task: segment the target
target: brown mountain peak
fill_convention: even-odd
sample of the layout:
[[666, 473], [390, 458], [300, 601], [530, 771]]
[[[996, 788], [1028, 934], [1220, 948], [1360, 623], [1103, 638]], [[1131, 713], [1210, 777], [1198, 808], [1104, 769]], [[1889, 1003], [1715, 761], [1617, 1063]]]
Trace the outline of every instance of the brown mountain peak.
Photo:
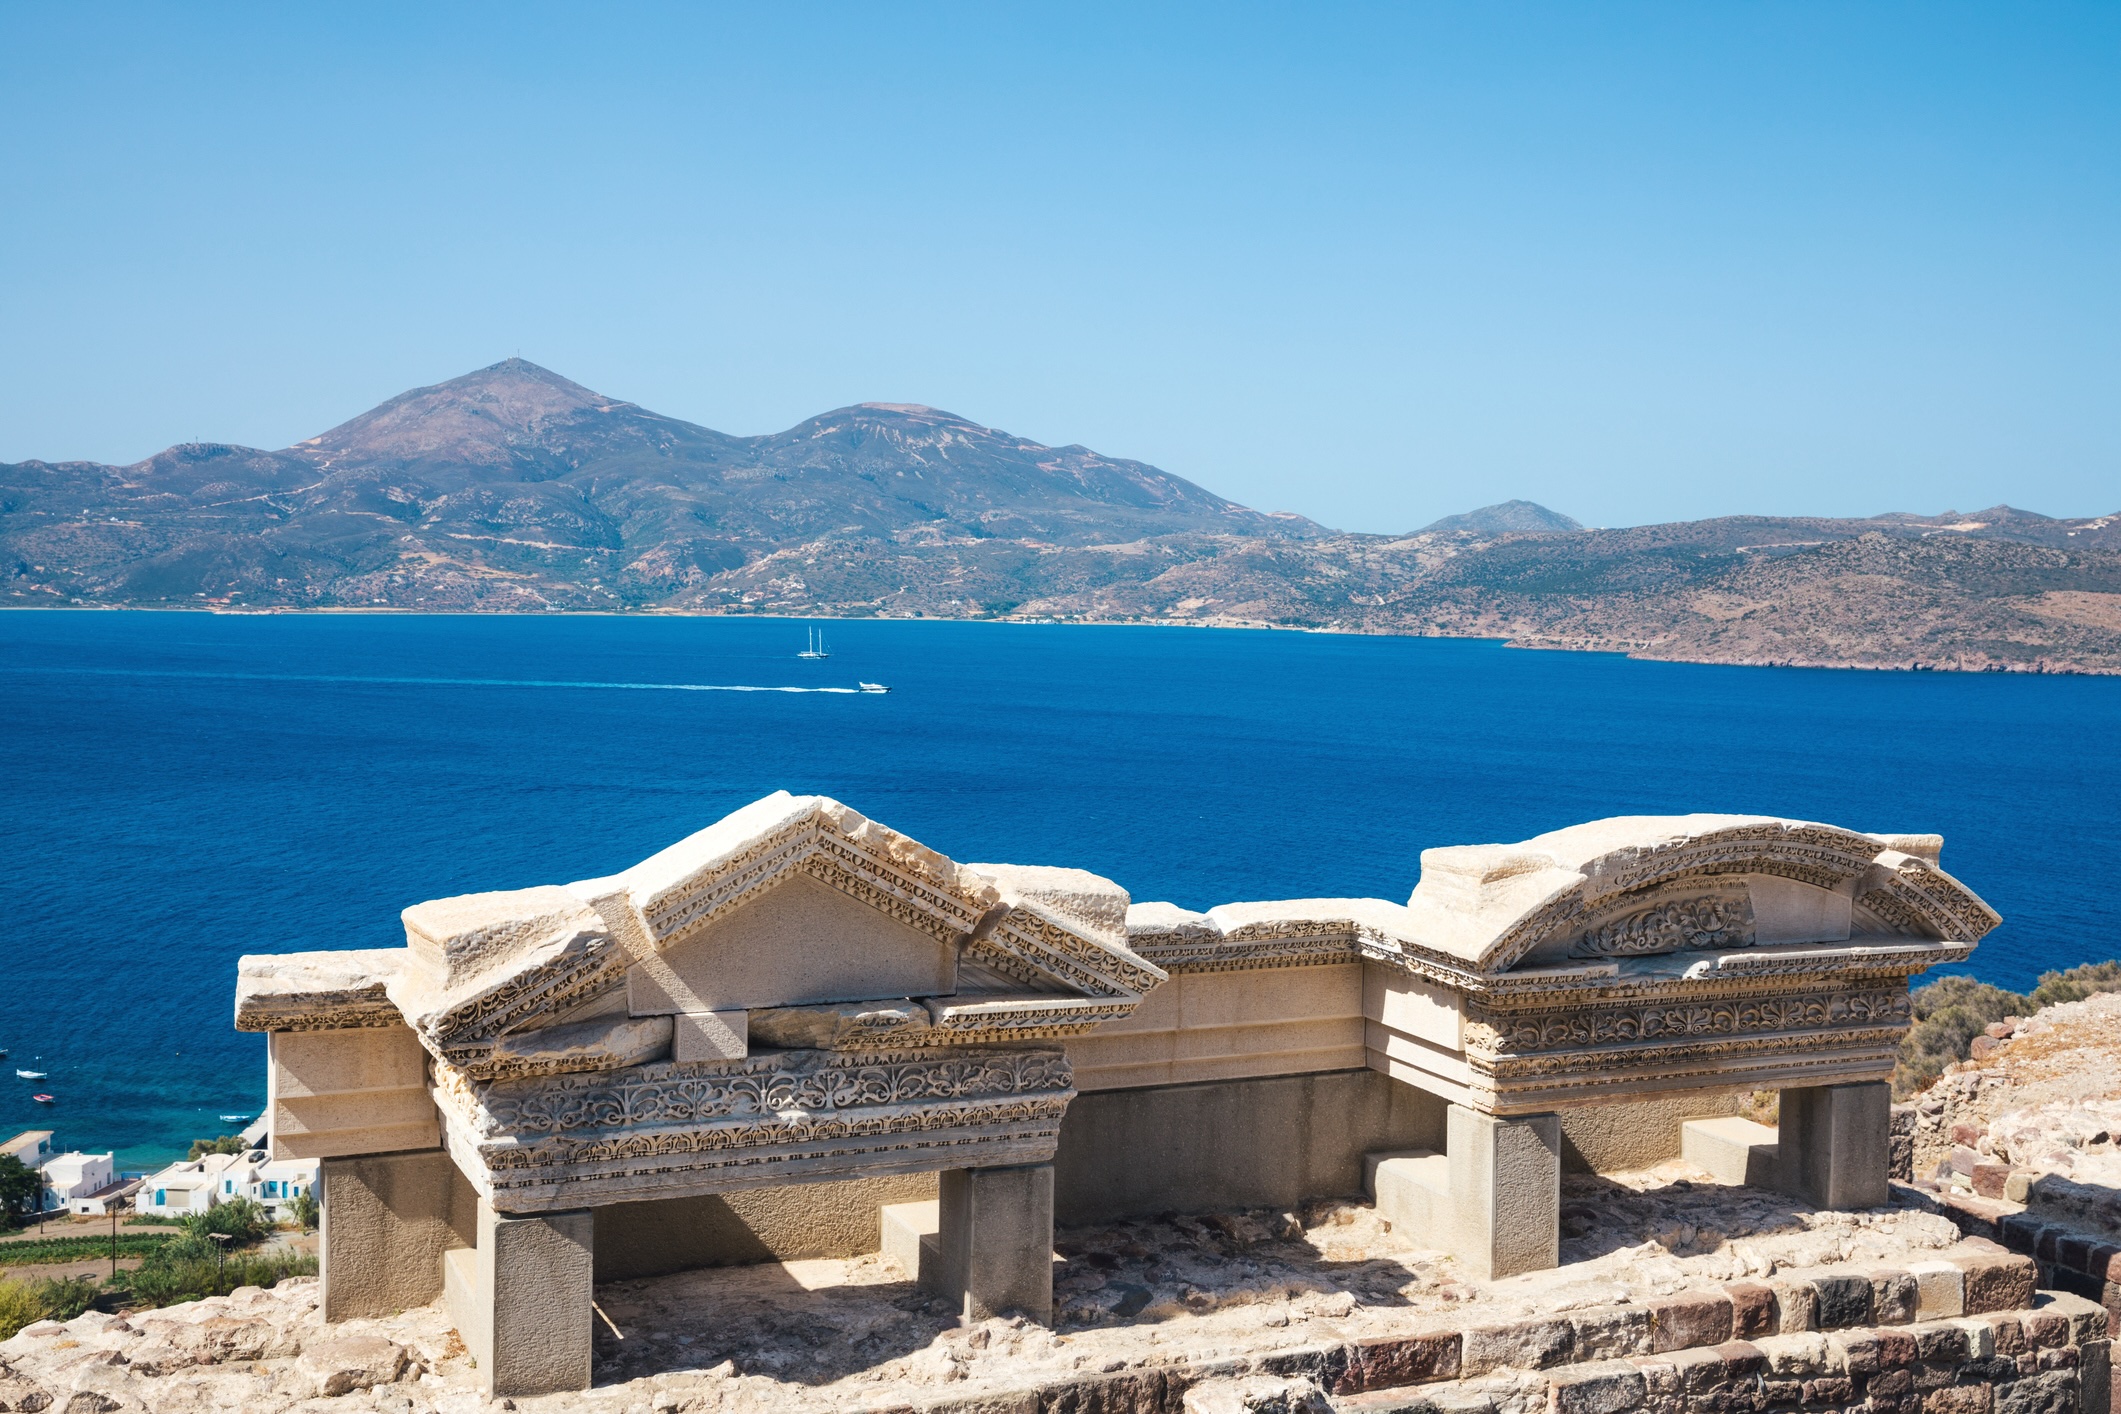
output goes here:
[[332, 459], [349, 456], [392, 461], [481, 462], [539, 442], [551, 428], [577, 420], [582, 414], [631, 408], [526, 360], [512, 358], [441, 383], [408, 391], [298, 446], [294, 449]]

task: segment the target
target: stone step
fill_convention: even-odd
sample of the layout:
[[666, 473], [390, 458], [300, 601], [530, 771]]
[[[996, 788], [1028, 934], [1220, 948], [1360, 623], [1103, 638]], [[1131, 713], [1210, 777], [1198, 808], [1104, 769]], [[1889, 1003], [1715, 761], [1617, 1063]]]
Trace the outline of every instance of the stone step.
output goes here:
[[883, 1255], [896, 1261], [909, 1278], [919, 1284], [925, 1262], [932, 1264], [936, 1238], [940, 1227], [940, 1203], [934, 1200], [884, 1205], [880, 1208], [881, 1248]]
[[1443, 1225], [1448, 1222], [1450, 1198], [1448, 1156], [1428, 1150], [1378, 1151], [1364, 1155], [1365, 1186], [1380, 1216], [1390, 1223], [1395, 1233], [1427, 1241], [1438, 1241]]
[[1727, 1183], [1774, 1189], [1780, 1137], [1777, 1129], [1738, 1117], [1687, 1120], [1681, 1124], [1681, 1157]]

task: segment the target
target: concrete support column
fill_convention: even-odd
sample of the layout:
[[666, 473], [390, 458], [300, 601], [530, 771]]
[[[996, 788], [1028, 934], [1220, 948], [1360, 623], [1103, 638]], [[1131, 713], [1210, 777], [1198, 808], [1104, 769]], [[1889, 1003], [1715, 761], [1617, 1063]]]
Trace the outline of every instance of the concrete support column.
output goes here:
[[1776, 1170], [1779, 1188], [1821, 1208], [1845, 1210], [1876, 1207], [1889, 1200], [1890, 1088], [1885, 1081], [1789, 1089], [1781, 1091]]
[[444, 1253], [469, 1244], [473, 1213], [464, 1210], [474, 1197], [445, 1151], [436, 1149], [324, 1159], [320, 1175], [320, 1280], [324, 1318], [328, 1321], [377, 1317], [428, 1304], [442, 1293]]
[[1053, 1167], [1050, 1163], [1015, 1167], [950, 1170], [939, 1174], [935, 1271], [932, 1280], [925, 1260], [921, 1272], [922, 1285], [959, 1305], [962, 1318], [976, 1321], [1014, 1309], [1043, 1324], [1052, 1323]]
[[588, 1209], [522, 1216], [500, 1213], [480, 1202], [477, 1252], [451, 1254], [447, 1302], [459, 1333], [476, 1361], [483, 1389], [493, 1396], [522, 1396], [585, 1390], [591, 1385], [593, 1305], [593, 1214]]
[[1453, 1104], [1447, 1115], [1448, 1222], [1443, 1226], [1447, 1249], [1479, 1279], [1496, 1279], [1559, 1265], [1560, 1119], [1552, 1114], [1507, 1118], [1488, 1115]]

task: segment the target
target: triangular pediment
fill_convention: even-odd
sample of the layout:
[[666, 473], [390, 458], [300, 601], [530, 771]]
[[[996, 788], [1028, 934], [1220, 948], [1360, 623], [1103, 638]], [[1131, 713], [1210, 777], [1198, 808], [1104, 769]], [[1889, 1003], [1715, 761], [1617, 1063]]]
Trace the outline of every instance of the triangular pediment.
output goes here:
[[725, 912], [630, 966], [627, 976], [628, 1010], [638, 1016], [948, 995], [957, 991], [959, 942], [932, 929], [917, 927], [840, 890], [800, 868], [747, 895], [741, 906]]
[[1075, 871], [958, 864], [828, 798], [780, 793], [762, 799], [618, 875], [568, 885], [434, 901], [405, 911], [410, 958], [390, 994], [436, 1055], [477, 1075], [502, 1041], [515, 1066], [538, 1047], [524, 1033], [567, 1027], [569, 1056], [599, 1021], [637, 1046], [642, 1018], [775, 1014], [772, 1036], [820, 1034], [835, 1029], [811, 1017], [791, 1024], [777, 1014], [792, 1009], [855, 1006], [862, 1024], [936, 1045], [1067, 1035], [1126, 1012], [1163, 974], [1128, 951], [1124, 933], [1125, 894], [1109, 881]]

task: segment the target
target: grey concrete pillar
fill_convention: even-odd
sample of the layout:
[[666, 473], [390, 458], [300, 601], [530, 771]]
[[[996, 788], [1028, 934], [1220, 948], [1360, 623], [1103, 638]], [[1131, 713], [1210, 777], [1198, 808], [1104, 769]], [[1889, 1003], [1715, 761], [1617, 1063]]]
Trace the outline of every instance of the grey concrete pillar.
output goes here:
[[1453, 1104], [1447, 1118], [1448, 1221], [1444, 1224], [1445, 1246], [1478, 1279], [1496, 1279], [1559, 1265], [1560, 1119], [1552, 1114], [1507, 1118], [1487, 1115]]
[[378, 1317], [429, 1304], [443, 1291], [443, 1253], [471, 1244], [475, 1219], [475, 1196], [446, 1153], [438, 1149], [324, 1159], [320, 1171], [320, 1280], [324, 1318], [328, 1321]]
[[589, 1209], [521, 1216], [496, 1212], [481, 1202], [476, 1260], [467, 1274], [469, 1291], [450, 1293], [459, 1332], [476, 1361], [482, 1388], [495, 1397], [587, 1390], [591, 1382], [593, 1306], [593, 1215]]
[[1779, 1188], [1821, 1208], [1845, 1210], [1876, 1207], [1889, 1201], [1890, 1089], [1885, 1081], [1782, 1090], [1776, 1164]]
[[979, 1320], [1013, 1310], [1048, 1325], [1052, 1318], [1053, 1165], [1042, 1164], [1016, 1167], [951, 1170], [939, 1174], [936, 1255], [933, 1277], [925, 1260], [920, 1274], [923, 1286], [958, 1305], [963, 1319]]

